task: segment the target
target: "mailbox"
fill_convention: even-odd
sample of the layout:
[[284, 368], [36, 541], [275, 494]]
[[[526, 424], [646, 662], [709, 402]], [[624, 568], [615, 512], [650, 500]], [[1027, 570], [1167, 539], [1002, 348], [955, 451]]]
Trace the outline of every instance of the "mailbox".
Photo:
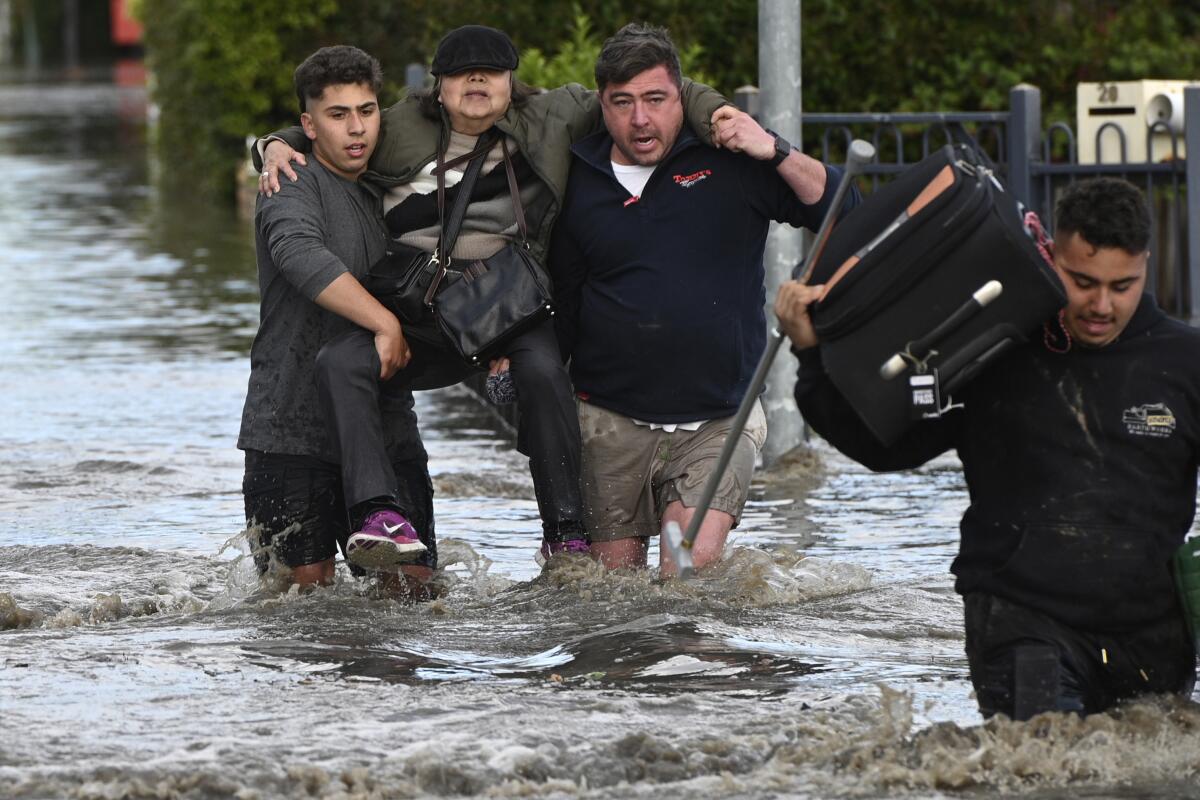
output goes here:
[[1133, 81], [1089, 83], [1077, 84], [1077, 159], [1080, 164], [1154, 163], [1185, 157], [1183, 134], [1183, 89], [1194, 82], [1179, 80], [1141, 80]]

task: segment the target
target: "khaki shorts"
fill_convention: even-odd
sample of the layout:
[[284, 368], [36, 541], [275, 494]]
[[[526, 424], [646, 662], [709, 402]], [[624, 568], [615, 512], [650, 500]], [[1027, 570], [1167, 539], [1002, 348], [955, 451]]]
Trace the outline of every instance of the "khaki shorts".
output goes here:
[[[599, 542], [658, 535], [663, 513], [668, 504], [679, 499], [687, 508], [696, 506], [723, 447], [734, 417], [710, 420], [697, 431], [676, 430], [673, 434], [636, 424], [626, 416], [580, 400], [577, 405], [583, 445], [581, 478], [585, 525], [593, 541]], [[756, 402], [710, 507], [729, 514], [738, 522], [748, 495], [751, 476], [766, 435], [766, 419], [760, 404]]]

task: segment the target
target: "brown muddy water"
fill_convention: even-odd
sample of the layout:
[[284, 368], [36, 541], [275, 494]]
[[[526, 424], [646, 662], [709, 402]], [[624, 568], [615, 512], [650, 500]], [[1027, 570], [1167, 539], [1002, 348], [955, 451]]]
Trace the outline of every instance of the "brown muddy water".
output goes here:
[[342, 573], [336, 586], [302, 597], [260, 591], [241, 541], [240, 455], [234, 446], [257, 310], [249, 230], [232, 212], [155, 191], [143, 93], [102, 83], [0, 83], [0, 539], [0, 798], [392, 798], [458, 796], [575, 798], [684, 797], [1192, 798], [1200, 795], [1200, 712], [1193, 703], [1147, 703], [1086, 720], [1049, 716], [1027, 724], [979, 723], [962, 654], [961, 609], [947, 572], [965, 494], [956, 460], [948, 457], [910, 475], [872, 476], [818, 445], [817, 457], [758, 479], [745, 522], [721, 567], [694, 583], [656, 582], [651, 575], [605, 574], [582, 562], [539, 577], [536, 509], [521, 458], [487, 409], [463, 390], [425, 394], [418, 402], [435, 476], [447, 595], [417, 608], [386, 600]]

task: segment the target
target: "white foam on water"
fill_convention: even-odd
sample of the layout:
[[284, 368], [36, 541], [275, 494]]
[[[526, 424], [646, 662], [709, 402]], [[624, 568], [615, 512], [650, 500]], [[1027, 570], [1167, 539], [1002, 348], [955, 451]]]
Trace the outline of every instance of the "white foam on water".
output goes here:
[[656, 569], [608, 571], [592, 560], [577, 556], [557, 557], [552, 568], [539, 581], [561, 590], [575, 593], [580, 599], [590, 602], [644, 603], [656, 600], [702, 602], [708, 607], [763, 608], [790, 606], [862, 591], [872, 585], [871, 572], [857, 565], [825, 558], [810, 558], [797, 551], [784, 547], [768, 550], [746, 547], [729, 547], [724, 559], [690, 579], [660, 580]]
[[[90, 545], [51, 545], [39, 547], [0, 547], [0, 584], [15, 587], [9, 597], [17, 606], [37, 615], [40, 624], [61, 628], [82, 624], [95, 625], [126, 618], [202, 611], [215, 595], [226, 568], [224, 562], [201, 556], [121, 547], [98, 547]], [[0, 610], [0, 629], [6, 628], [4, 616]]]

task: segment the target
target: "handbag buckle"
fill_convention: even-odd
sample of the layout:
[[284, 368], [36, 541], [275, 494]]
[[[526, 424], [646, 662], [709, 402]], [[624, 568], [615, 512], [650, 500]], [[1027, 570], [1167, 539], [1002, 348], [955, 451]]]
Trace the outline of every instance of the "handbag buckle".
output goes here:
[[436, 265], [437, 268], [423, 299], [423, 303], [427, 308], [432, 308], [434, 299], [447, 270], [447, 265], [443, 265], [439, 259], [439, 252], [436, 248], [430, 259], [430, 263]]

